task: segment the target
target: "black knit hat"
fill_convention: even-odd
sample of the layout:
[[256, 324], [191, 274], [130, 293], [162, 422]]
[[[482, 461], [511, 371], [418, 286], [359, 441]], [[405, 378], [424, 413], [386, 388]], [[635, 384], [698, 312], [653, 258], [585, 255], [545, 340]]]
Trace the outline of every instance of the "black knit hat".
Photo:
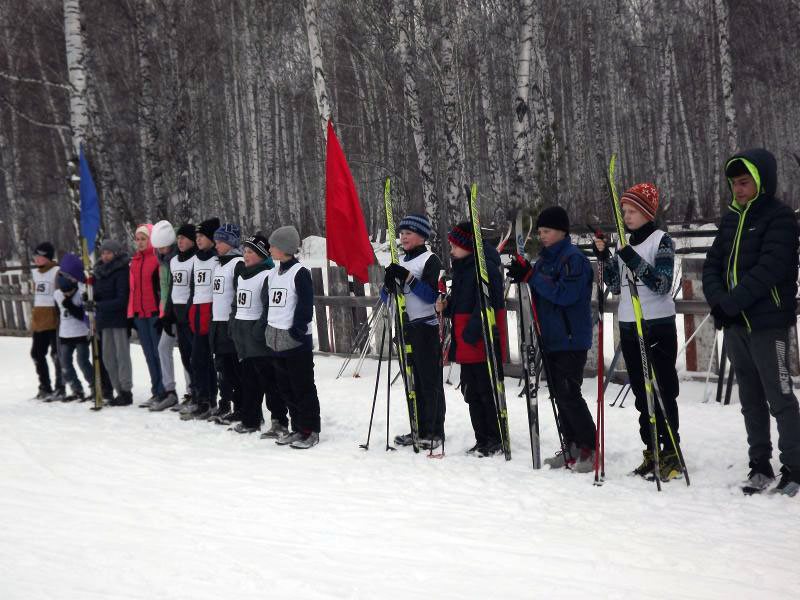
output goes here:
[[55, 254], [55, 250], [54, 245], [47, 241], [41, 243], [35, 248], [34, 252], [36, 255], [45, 257], [51, 261], [54, 259]]
[[176, 236], [183, 236], [194, 241], [196, 236], [196, 228], [193, 224], [189, 223], [185, 223], [178, 228], [176, 232]]
[[540, 213], [537, 219], [536, 225], [537, 229], [541, 227], [559, 230], [569, 233], [570, 224], [567, 212], [561, 206], [553, 206], [543, 209]]
[[221, 223], [219, 219], [214, 217], [201, 222], [197, 228], [197, 233], [205, 236], [210, 240], [214, 240], [214, 234], [220, 227]]
[[269, 253], [270, 245], [265, 235], [261, 232], [258, 232], [252, 236], [248, 237], [242, 242], [242, 246], [249, 248], [264, 258], [268, 258], [270, 255]]

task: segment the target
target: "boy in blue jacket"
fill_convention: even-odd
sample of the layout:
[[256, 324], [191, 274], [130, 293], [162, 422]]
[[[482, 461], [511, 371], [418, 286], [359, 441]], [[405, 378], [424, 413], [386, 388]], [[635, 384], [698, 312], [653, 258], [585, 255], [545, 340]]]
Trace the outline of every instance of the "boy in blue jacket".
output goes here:
[[520, 256], [508, 268], [509, 275], [514, 282], [525, 282], [529, 284], [538, 314], [542, 334], [540, 344], [548, 364], [552, 381], [548, 380], [555, 397], [567, 456], [560, 452], [544, 461], [552, 468], [569, 467], [580, 473], [593, 471], [595, 440], [595, 425], [590, 411], [581, 393], [583, 373], [588, 351], [592, 344], [591, 296], [593, 273], [588, 259], [571, 241], [569, 234], [569, 217], [563, 208], [556, 206], [543, 209], [539, 216], [536, 225], [542, 249], [534, 266]]

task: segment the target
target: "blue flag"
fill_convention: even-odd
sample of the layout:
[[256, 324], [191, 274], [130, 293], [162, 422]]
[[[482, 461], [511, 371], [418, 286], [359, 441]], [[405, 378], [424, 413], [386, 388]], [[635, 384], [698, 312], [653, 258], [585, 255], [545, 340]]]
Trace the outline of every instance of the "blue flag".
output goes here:
[[80, 235], [86, 240], [88, 249], [90, 253], [94, 250], [98, 230], [100, 226], [100, 211], [98, 194], [90, 172], [89, 165], [84, 154], [83, 147], [81, 146], [79, 159], [80, 183]]

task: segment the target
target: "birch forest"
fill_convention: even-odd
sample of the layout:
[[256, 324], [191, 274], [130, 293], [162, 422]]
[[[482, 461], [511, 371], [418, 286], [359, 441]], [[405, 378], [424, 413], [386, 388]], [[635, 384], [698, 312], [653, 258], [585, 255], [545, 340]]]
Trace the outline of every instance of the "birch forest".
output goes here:
[[62, 251], [76, 249], [75, 216], [67, 186], [67, 166], [83, 144], [101, 197], [104, 235], [126, 240], [137, 223], [167, 218], [176, 224], [215, 216], [240, 224], [246, 232], [294, 223], [303, 235], [324, 235], [325, 123], [331, 117], [353, 173], [369, 230], [383, 228], [383, 179], [392, 176], [398, 218], [406, 211], [427, 211], [439, 233], [467, 215], [463, 184], [477, 181], [484, 221], [506, 222], [513, 213], [554, 204], [565, 206], [575, 222], [610, 220], [604, 172], [611, 153], [618, 153], [618, 188], [649, 180], [660, 188], [663, 217], [671, 223], [714, 222], [730, 198], [720, 165], [736, 149], [764, 145], [779, 158], [779, 196], [797, 208], [800, 197], [800, 0], [0, 0], [0, 259], [27, 260], [34, 244], [48, 238]]

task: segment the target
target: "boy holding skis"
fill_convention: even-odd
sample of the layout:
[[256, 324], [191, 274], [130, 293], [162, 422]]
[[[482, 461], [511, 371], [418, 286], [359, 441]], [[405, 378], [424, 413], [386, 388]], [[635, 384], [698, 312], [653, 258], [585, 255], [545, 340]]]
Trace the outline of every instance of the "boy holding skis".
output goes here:
[[794, 497], [800, 490], [800, 411], [791, 380], [788, 361], [789, 337], [796, 322], [798, 259], [798, 224], [793, 210], [776, 198], [777, 168], [775, 157], [765, 149], [751, 149], [735, 155], [726, 162], [725, 171], [733, 196], [727, 212], [721, 219], [718, 233], [706, 258], [703, 271], [703, 290], [718, 328], [724, 328], [725, 341], [736, 376], [749, 449], [750, 471], [742, 490], [747, 494], [760, 493], [771, 485], [775, 476], [771, 463], [770, 414], [776, 418], [782, 477], [772, 492]]
[[[426, 449], [434, 449], [440, 446], [444, 438], [444, 426], [445, 408], [441, 361], [441, 342], [439, 336], [439, 323], [434, 305], [439, 295], [438, 282], [442, 266], [438, 257], [426, 247], [426, 243], [432, 231], [430, 222], [426, 215], [412, 214], [405, 217], [397, 226], [404, 255], [400, 263], [392, 263], [386, 269], [384, 289], [389, 293], [399, 292], [405, 295], [408, 322], [405, 331], [405, 340], [412, 348], [411, 359], [419, 417], [419, 446]], [[402, 446], [412, 445], [412, 433], [394, 437], [395, 443]]]
[[267, 277], [269, 289], [265, 337], [279, 392], [289, 407], [292, 430], [275, 440], [278, 445], [288, 445], [296, 449], [308, 449], [319, 443], [320, 421], [320, 406], [314, 379], [313, 347], [311, 323], [313, 316], [313, 302], [314, 296], [310, 271], [301, 264], [294, 255], [300, 250], [300, 233], [292, 226], [284, 226], [274, 230], [269, 239], [270, 253], [276, 264]]
[[[644, 338], [649, 348], [650, 368], [655, 371], [656, 383], [652, 393], [659, 395], [667, 415], [662, 414], [659, 403], [655, 401], [660, 463], [659, 479], [663, 482], [682, 476], [681, 463], [675, 447], [679, 442], [679, 417], [677, 401], [679, 384], [676, 368], [677, 352], [677, 336], [674, 301], [671, 294], [673, 278], [675, 248], [672, 238], [654, 224], [659, 199], [657, 187], [650, 183], [640, 183], [628, 189], [619, 199], [625, 226], [630, 233], [627, 245], [623, 247], [612, 257], [604, 239], [595, 238], [594, 243], [597, 255], [603, 266], [604, 278], [612, 293], [620, 295], [618, 314], [620, 333], [620, 343], [639, 415], [639, 435], [645, 446], [642, 462], [632, 473], [647, 478], [653, 478], [655, 467], [645, 385], [645, 374], [642, 369], [642, 358], [630, 290], [624, 270], [628, 269], [635, 279], [642, 310]], [[675, 446], [669, 436], [665, 416], [672, 429], [675, 439]]]
[[63, 381], [58, 359], [58, 348], [57, 343], [59, 310], [54, 304], [55, 281], [58, 271], [58, 266], [54, 261], [55, 249], [50, 242], [43, 242], [34, 249], [34, 262], [37, 268], [32, 272], [34, 291], [31, 325], [32, 331], [32, 345], [30, 355], [34, 362], [39, 382], [37, 399], [45, 400], [54, 393], [51, 382], [47, 360], [48, 348], [54, 365], [55, 377], [55, 390], [63, 395]]
[[[451, 319], [453, 329], [448, 358], [461, 366], [461, 389], [468, 406], [476, 441], [475, 445], [467, 450], [467, 454], [482, 457], [502, 454], [501, 436], [497, 411], [487, 365], [486, 342], [483, 338], [475, 262], [473, 229], [471, 222], [462, 222], [452, 228], [448, 235], [452, 260], [452, 286], [448, 298], [436, 300], [436, 310]], [[500, 344], [492, 350], [497, 353], [497, 363], [502, 377], [502, 364], [505, 359], [506, 338], [507, 334], [503, 279], [499, 254], [492, 246], [488, 245], [484, 247], [490, 284], [491, 303], [495, 310]]]
[[562, 207], [554, 206], [543, 209], [537, 219], [536, 225], [542, 248], [534, 266], [519, 255], [508, 267], [509, 277], [516, 283], [529, 283], [541, 331], [539, 342], [548, 368], [548, 382], [558, 407], [559, 420], [566, 456], [561, 451], [544, 461], [552, 468], [569, 467], [580, 473], [591, 472], [594, 466], [595, 438], [595, 426], [591, 413], [581, 392], [584, 368], [592, 341], [591, 297], [593, 274], [589, 261], [571, 241], [569, 234], [570, 225], [568, 215]]

